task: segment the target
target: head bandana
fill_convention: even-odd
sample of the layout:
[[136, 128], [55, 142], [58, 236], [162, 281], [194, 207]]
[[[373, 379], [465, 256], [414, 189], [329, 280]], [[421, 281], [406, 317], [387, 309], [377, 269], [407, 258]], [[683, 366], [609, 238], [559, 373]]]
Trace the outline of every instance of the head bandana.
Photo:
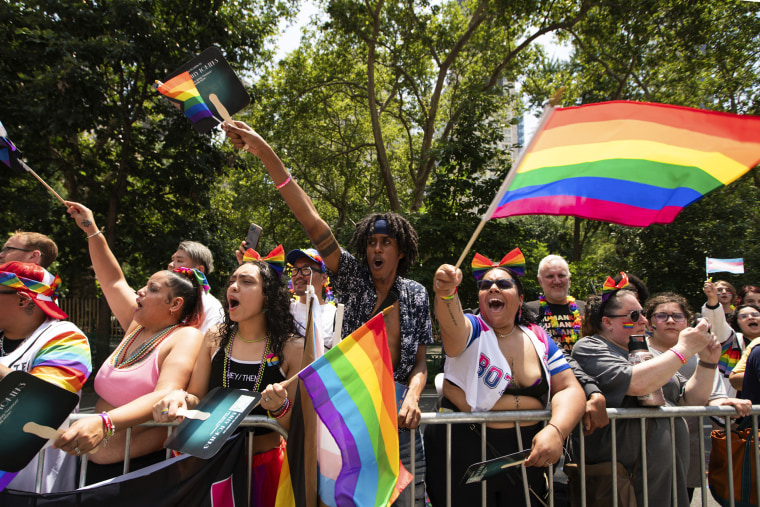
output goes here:
[[485, 274], [489, 270], [496, 267], [503, 267], [507, 268], [518, 276], [523, 276], [525, 272], [525, 258], [519, 248], [515, 248], [501, 259], [499, 264], [493, 262], [486, 257], [478, 253], [474, 256], [471, 264], [473, 273], [476, 280], [480, 280]]
[[179, 267], [172, 270], [176, 273], [178, 273], [193, 277], [197, 280], [198, 284], [203, 288], [204, 293], [209, 293], [210, 287], [205, 276], [203, 272], [197, 269], [184, 267]]
[[627, 276], [624, 272], [620, 272], [622, 279], [616, 284], [613, 278], [608, 276], [607, 280], [604, 283], [602, 290], [602, 302], [606, 302], [607, 299], [615, 292], [621, 289], [625, 288], [629, 285], [629, 281]]
[[382, 234], [386, 235], [390, 237], [395, 237], [390, 231], [387, 221], [384, 219], [377, 219], [374, 224], [373, 230], [373, 234]]
[[[33, 270], [41, 272], [41, 277], [45, 281], [40, 281], [25, 277], [19, 277], [14, 271], [0, 271], [0, 284], [14, 289], [18, 292], [24, 293], [33, 299], [35, 303], [43, 312], [52, 317], [59, 319], [64, 319], [68, 317], [56, 304], [55, 299], [58, 295], [58, 290], [61, 283], [61, 278], [57, 275], [53, 275], [43, 268], [35, 265]], [[25, 263], [15, 262], [9, 262], [2, 267], [9, 269], [13, 269], [25, 266]]]
[[262, 258], [259, 253], [254, 250], [249, 248], [244, 254], [243, 258], [243, 262], [256, 261], [262, 261], [267, 263], [277, 272], [278, 276], [281, 276], [284, 269], [285, 261], [284, 247], [280, 244], [267, 255], [266, 257]]

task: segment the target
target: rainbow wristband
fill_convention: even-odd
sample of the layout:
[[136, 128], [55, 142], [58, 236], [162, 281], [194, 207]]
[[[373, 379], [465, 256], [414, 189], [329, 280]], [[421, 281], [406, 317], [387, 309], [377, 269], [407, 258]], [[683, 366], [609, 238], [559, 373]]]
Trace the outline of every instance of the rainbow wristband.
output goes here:
[[270, 418], [279, 419], [283, 417], [289, 410], [291, 405], [290, 400], [286, 397], [285, 401], [279, 410], [279, 414], [275, 415], [273, 415], [268, 409], [267, 412]]
[[101, 417], [103, 425], [104, 436], [103, 439], [103, 444], [107, 445], [109, 438], [115, 433], [116, 429], [110, 417], [107, 412], [102, 412], [99, 416]]
[[687, 359], [685, 358], [683, 354], [682, 354], [674, 348], [670, 348], [669, 350], [675, 354], [684, 365], [687, 363]]
[[442, 299], [446, 301], [452, 300], [456, 295], [458, 291], [458, 286], [456, 286], [455, 289], [454, 293], [453, 293], [449, 296], [441, 296], [441, 300]]

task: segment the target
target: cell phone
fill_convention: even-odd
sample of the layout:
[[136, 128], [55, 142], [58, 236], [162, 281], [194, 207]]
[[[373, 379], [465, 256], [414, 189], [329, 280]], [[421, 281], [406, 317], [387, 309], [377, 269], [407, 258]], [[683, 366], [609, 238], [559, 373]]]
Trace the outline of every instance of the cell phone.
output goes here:
[[490, 460], [473, 464], [468, 467], [460, 482], [462, 485], [482, 481], [488, 478], [501, 473], [504, 469], [522, 464], [528, 457], [533, 449], [525, 449], [525, 450]]
[[262, 228], [255, 223], [251, 223], [246, 237], [245, 244], [246, 248], [256, 249], [262, 232]]

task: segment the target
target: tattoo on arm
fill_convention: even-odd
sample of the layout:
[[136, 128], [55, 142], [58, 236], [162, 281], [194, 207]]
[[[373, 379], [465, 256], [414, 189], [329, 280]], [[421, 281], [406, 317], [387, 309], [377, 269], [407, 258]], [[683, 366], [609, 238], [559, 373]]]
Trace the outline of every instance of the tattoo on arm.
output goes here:
[[86, 219], [82, 221], [81, 225], [84, 227], [88, 227], [94, 224], [93, 223], [93, 222], [88, 219]]
[[323, 257], [327, 257], [340, 248], [332, 233], [329, 227], [325, 232], [325, 233], [318, 237], [313, 241], [318, 250], [322, 255]]
[[450, 317], [452, 322], [455, 327], [459, 327], [456, 319], [452, 310], [452, 303], [456, 302], [458, 307], [458, 301], [456, 300], [444, 300], [444, 304], [445, 302]]

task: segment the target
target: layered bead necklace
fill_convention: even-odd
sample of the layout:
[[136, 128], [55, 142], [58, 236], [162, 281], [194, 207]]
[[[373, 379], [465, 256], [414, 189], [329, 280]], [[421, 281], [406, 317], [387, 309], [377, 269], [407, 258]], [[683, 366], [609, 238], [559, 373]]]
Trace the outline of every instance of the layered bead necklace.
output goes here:
[[149, 355], [154, 349], [178, 327], [183, 324], [176, 324], [161, 331], [152, 338], [144, 343], [127, 358], [127, 351], [144, 329], [143, 326], [139, 326], [124, 339], [115, 352], [112, 357], [112, 364], [114, 368], [121, 369], [127, 368], [139, 362]]
[[560, 329], [557, 317], [553, 315], [544, 295], [539, 295], [539, 302], [541, 310], [544, 316], [549, 322], [552, 329], [552, 335], [558, 338], [561, 343], [571, 346], [580, 338], [580, 333], [582, 322], [577, 304], [572, 296], [567, 296], [567, 301], [569, 306], [569, 310], [572, 317], [572, 330]]
[[[240, 337], [237, 330], [225, 348], [225, 359], [224, 363], [222, 385], [224, 388], [228, 387], [228, 376], [231, 372], [231, 351], [233, 342], [236, 337]], [[270, 337], [267, 333], [266, 341], [255, 383], [252, 392], [259, 392], [259, 390], [265, 367], [270, 344]], [[262, 341], [264, 338], [253, 340], [245, 340], [240, 336], [241, 341], [248, 343], [254, 343]]]

